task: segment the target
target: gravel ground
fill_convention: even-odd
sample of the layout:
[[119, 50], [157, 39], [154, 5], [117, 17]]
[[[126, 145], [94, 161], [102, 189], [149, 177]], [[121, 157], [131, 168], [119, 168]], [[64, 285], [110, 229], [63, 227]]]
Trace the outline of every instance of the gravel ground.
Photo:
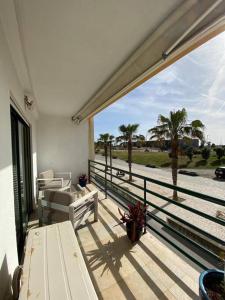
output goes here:
[[[225, 230], [223, 226], [206, 219], [167, 202], [151, 195], [147, 195], [147, 199], [153, 203], [174, 214], [186, 221], [191, 223], [196, 226], [225, 241]], [[178, 174], [178, 185], [185, 188], [208, 195], [222, 199], [225, 201], [225, 181], [218, 181], [200, 176], [194, 177]], [[182, 203], [207, 214], [215, 217], [217, 210], [221, 210], [225, 211], [225, 207], [220, 206], [185, 194], [179, 193], [179, 197], [185, 199]], [[132, 171], [139, 174], [168, 183], [172, 183], [171, 172], [169, 169], [151, 169], [144, 166], [143, 165], [133, 164]], [[171, 197], [173, 192], [169, 189], [150, 183], [146, 187], [165, 196]], [[113, 166], [128, 170], [127, 162], [117, 159], [113, 161]], [[133, 187], [126, 183], [120, 183], [124, 187], [129, 187], [130, 190], [143, 197], [143, 192], [137, 188]], [[162, 219], [166, 220], [166, 215], [153, 209], [150, 209]], [[136, 184], [143, 186], [143, 182], [136, 178], [134, 178]], [[96, 160], [104, 162], [104, 157], [96, 156]]]

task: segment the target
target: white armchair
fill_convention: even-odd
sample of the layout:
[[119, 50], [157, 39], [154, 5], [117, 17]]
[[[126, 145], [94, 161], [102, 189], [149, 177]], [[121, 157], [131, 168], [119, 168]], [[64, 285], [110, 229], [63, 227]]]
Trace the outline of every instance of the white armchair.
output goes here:
[[36, 198], [40, 198], [39, 197], [38, 193], [43, 191], [47, 189], [54, 189], [62, 191], [71, 190], [71, 172], [55, 172], [52, 170], [47, 170], [49, 171], [41, 172], [39, 175], [39, 179], [38, 177], [36, 181], [37, 189], [37, 193], [38, 197]]
[[44, 198], [38, 200], [38, 206], [39, 222], [40, 226], [43, 224], [48, 224], [66, 221], [66, 220], [70, 220], [74, 228], [75, 229], [87, 219], [91, 213], [94, 213], [94, 220], [98, 222], [98, 191], [93, 191], [86, 194], [77, 199], [75, 198], [73, 193], [65, 192], [64, 191], [46, 190], [44, 193]]

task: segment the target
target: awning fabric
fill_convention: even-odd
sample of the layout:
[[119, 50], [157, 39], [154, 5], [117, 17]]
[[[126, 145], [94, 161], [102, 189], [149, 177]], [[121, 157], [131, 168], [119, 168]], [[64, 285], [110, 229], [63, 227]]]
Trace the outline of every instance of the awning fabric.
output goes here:
[[190, 51], [225, 29], [225, 0], [186, 0], [162, 23], [158, 27], [129, 58], [105, 83], [87, 103], [83, 107], [77, 114], [72, 117], [75, 122], [79, 122], [92, 116], [130, 91], [137, 86], [156, 74], [161, 70], [175, 61]]

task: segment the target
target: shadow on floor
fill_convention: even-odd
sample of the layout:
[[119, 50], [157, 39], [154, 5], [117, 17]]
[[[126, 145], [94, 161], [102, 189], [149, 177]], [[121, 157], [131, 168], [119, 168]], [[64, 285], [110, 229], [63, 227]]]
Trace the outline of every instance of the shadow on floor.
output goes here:
[[10, 274], [9, 273], [7, 260], [6, 255], [5, 255], [1, 265], [0, 274], [0, 299], [11, 300], [13, 296], [12, 293], [11, 286], [12, 278]]
[[[138, 244], [154, 261], [161, 269], [164, 272], [187, 294], [192, 299], [198, 299], [198, 295], [194, 293], [192, 289], [187, 285], [171, 270], [163, 263], [163, 261], [158, 258], [148, 247], [139, 240]], [[148, 275], [140, 266], [131, 255], [127, 254], [125, 254], [127, 257], [138, 271], [142, 277], [148, 284], [151, 283], [151, 279], [150, 279]], [[157, 296], [161, 299], [166, 299], [165, 294], [161, 295], [161, 290], [156, 286], [154, 282], [152, 282], [155, 285], [151, 286], [151, 287]], [[113, 214], [103, 202], [99, 203], [106, 211], [115, 221], [119, 223], [119, 218]], [[100, 216], [100, 220], [112, 237], [116, 237], [112, 230], [104, 221]], [[119, 225], [122, 226], [124, 225]]]

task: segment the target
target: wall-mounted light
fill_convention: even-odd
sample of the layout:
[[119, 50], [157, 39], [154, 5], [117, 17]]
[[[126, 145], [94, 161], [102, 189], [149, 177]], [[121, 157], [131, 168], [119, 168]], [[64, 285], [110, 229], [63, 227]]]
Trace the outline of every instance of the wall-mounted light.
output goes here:
[[72, 118], [71, 118], [73, 123], [77, 124], [78, 125], [79, 125], [82, 119], [81, 116], [74, 116], [76, 115], [72, 116]]
[[25, 94], [24, 99], [25, 108], [29, 110], [32, 110], [34, 101], [29, 99], [27, 95], [26, 96]]

